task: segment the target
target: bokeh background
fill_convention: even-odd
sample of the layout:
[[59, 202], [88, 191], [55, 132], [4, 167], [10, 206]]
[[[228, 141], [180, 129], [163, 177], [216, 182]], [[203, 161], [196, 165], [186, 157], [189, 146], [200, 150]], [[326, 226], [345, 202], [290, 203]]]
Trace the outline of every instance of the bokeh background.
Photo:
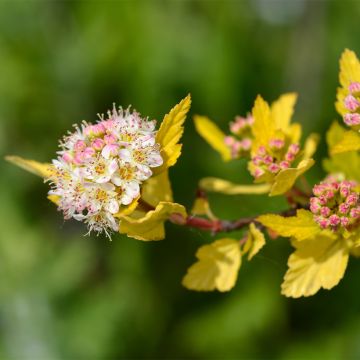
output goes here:
[[[180, 283], [187, 267], [194, 262], [196, 248], [212, 240], [208, 234], [168, 225], [166, 241], [145, 243], [117, 235], [111, 243], [104, 237], [84, 237], [85, 227], [74, 221], [65, 222], [45, 196], [48, 188], [40, 179], [5, 162], [2, 156], [9, 153], [46, 162], [54, 157], [58, 140], [73, 124], [82, 120], [95, 120], [97, 113], [106, 111], [115, 102], [124, 106], [131, 104], [144, 115], [160, 120], [169, 109], [190, 91], [193, 97], [192, 113], [208, 115], [225, 130], [236, 114], [245, 115], [258, 92], [271, 102], [285, 91], [298, 91], [300, 96], [295, 119], [303, 124], [306, 134], [315, 131], [324, 136], [327, 127], [337, 115], [333, 106], [337, 84], [338, 59], [345, 46], [360, 52], [359, 29], [360, 1], [259, 0], [217, 1], [9, 1], [0, 0], [0, 155], [0, 359], [115, 359], [119, 358], [326, 359], [360, 358], [359, 261], [352, 260], [342, 283], [330, 292], [323, 291], [311, 298], [292, 300], [280, 296], [280, 286], [291, 247], [286, 240], [271, 241], [251, 263], [244, 262], [235, 289], [227, 294], [212, 293], [205, 294], [186, 291]], [[225, 164], [196, 133], [189, 116], [183, 141], [183, 156], [170, 172], [176, 200], [190, 208], [199, 178], [211, 175], [246, 183], [251, 182], [241, 161]], [[215, 214], [228, 219], [282, 209], [286, 206], [283, 200], [265, 197], [211, 195], [211, 200]], [[323, 176], [320, 161], [307, 178], [312, 184]], [[319, 161], [327, 152], [323, 140], [316, 157]]]

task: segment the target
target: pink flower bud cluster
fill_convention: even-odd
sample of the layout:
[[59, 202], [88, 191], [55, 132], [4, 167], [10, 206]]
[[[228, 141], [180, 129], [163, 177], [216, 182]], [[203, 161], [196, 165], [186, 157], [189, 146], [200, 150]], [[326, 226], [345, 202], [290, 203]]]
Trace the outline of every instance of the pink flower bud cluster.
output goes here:
[[324, 229], [338, 230], [342, 228], [346, 229], [356, 224], [357, 226], [360, 215], [360, 208], [359, 195], [355, 188], [358, 184], [353, 181], [332, 181], [326, 180], [323, 182], [314, 186], [313, 191], [314, 197], [310, 197], [310, 209], [314, 216], [314, 220]]
[[351, 127], [360, 125], [360, 83], [358, 82], [351, 82], [348, 89], [349, 90], [349, 94], [344, 99], [343, 103], [345, 107], [348, 111], [343, 117], [345, 124]]
[[58, 158], [53, 163], [55, 170], [54, 174], [50, 179], [52, 183], [52, 189], [49, 194], [59, 196], [59, 210], [63, 211], [65, 219], [73, 218], [88, 224], [89, 232], [93, 230], [99, 233], [103, 231], [108, 235], [112, 231], [118, 231], [119, 221], [115, 216], [123, 205], [128, 205], [140, 195], [140, 185], [152, 175], [152, 168], [160, 166], [163, 162], [158, 145], [155, 140], [156, 133], [155, 128], [156, 122], [141, 118], [138, 112], [113, 108], [106, 119], [102, 116], [98, 122], [94, 124], [83, 122], [80, 127], [75, 125], [75, 132], [66, 135], [60, 145], [61, 149], [58, 153]]
[[230, 148], [231, 152], [232, 158], [238, 158], [243, 155], [248, 155], [252, 145], [252, 137], [251, 130], [254, 120], [252, 116], [249, 114], [246, 118], [244, 117], [237, 116], [234, 121], [230, 123], [230, 130], [233, 135], [226, 136], [224, 141], [226, 145]]
[[252, 157], [251, 161], [252, 165], [251, 168], [251, 172], [255, 179], [259, 178], [264, 175], [271, 174], [275, 175], [281, 170], [289, 168], [296, 158], [298, 154], [300, 149], [299, 145], [294, 143], [286, 147], [285, 141], [281, 139], [274, 138], [269, 141], [268, 148], [264, 146], [260, 146], [257, 151], [256, 155]]

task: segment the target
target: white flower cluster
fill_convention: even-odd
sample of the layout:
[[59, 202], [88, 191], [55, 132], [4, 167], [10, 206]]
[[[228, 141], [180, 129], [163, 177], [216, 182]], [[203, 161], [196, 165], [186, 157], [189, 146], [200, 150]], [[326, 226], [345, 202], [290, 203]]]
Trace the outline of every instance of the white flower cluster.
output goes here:
[[121, 206], [128, 205], [140, 195], [140, 184], [152, 176], [152, 168], [161, 166], [163, 162], [160, 152], [160, 148], [155, 139], [156, 134], [155, 127], [157, 122], [141, 118], [137, 112], [123, 109], [116, 110], [115, 106], [106, 119], [102, 116], [96, 124], [90, 124], [83, 122], [80, 127], [75, 125], [75, 132], [67, 134], [59, 146], [63, 149], [58, 152], [58, 158], [52, 162], [56, 170], [51, 178], [52, 188], [49, 194], [59, 196], [59, 210], [63, 211], [65, 219], [73, 218], [87, 223], [90, 232], [94, 230], [99, 233], [103, 231], [108, 235], [112, 231], [119, 231], [119, 221], [114, 215], [119, 212]]

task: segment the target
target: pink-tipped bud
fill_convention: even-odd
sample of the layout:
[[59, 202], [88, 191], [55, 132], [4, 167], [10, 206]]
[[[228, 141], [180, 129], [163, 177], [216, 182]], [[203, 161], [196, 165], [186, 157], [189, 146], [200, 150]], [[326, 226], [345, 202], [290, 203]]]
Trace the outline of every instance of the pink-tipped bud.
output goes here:
[[329, 221], [331, 226], [336, 226], [340, 224], [340, 218], [339, 216], [334, 214], [335, 215], [331, 215], [329, 218]]
[[263, 160], [266, 165], [269, 165], [273, 163], [273, 158], [269, 155], [265, 155], [267, 156], [264, 156]]
[[242, 148], [246, 151], [250, 150], [250, 149], [252, 145], [252, 140], [248, 138], [244, 138], [241, 142]]
[[260, 165], [264, 163], [263, 158], [263, 157], [257, 155], [253, 157], [252, 160], [253, 163], [258, 166], [259, 165]]
[[103, 134], [105, 132], [105, 128], [102, 122], [100, 123], [98, 123], [92, 126], [92, 130], [94, 134], [98, 136], [99, 135]]
[[353, 95], [349, 95], [345, 97], [344, 102], [344, 106], [345, 106], [347, 110], [354, 112], [355, 111], [359, 108], [360, 104], [360, 103]]
[[345, 217], [341, 217], [340, 220], [342, 226], [347, 227], [349, 224], [349, 218]]
[[285, 159], [285, 160], [290, 162], [294, 161], [295, 157], [295, 155], [293, 153], [289, 152], [287, 154], [286, 152]]
[[281, 149], [283, 148], [285, 144], [284, 140], [280, 139], [273, 139], [269, 141], [269, 142], [270, 147], [277, 149]]
[[280, 170], [280, 166], [278, 164], [274, 163], [273, 163], [268, 166], [268, 170], [272, 173], [276, 173]]
[[326, 218], [324, 218], [320, 216], [319, 216], [315, 218], [315, 221], [317, 221], [321, 228], [325, 229], [326, 228], [330, 225], [330, 220]]
[[299, 152], [300, 148], [301, 147], [297, 144], [294, 143], [290, 145], [289, 148], [289, 152], [290, 152], [295, 155]]
[[356, 219], [360, 217], [360, 208], [358, 207], [356, 208], [354, 208], [350, 210], [350, 214], [351, 218], [355, 218]]
[[360, 93], [360, 83], [358, 82], [351, 82], [348, 88], [349, 90], [352, 94], [356, 94]]
[[280, 162], [280, 165], [281, 169], [286, 169], [290, 167], [290, 163], [287, 161], [284, 161]]
[[116, 138], [113, 134], [109, 134], [111, 135], [106, 135], [104, 136], [104, 140], [106, 144], [111, 144], [115, 143], [117, 139]]
[[356, 126], [360, 124], [360, 114], [356, 113], [348, 113], [344, 115], [343, 119], [345, 124], [349, 126]]
[[97, 138], [92, 142], [92, 146], [95, 150], [99, 151], [103, 148], [105, 144], [103, 140], [99, 138]]
[[349, 186], [345, 185], [343, 185], [342, 187], [341, 185], [340, 192], [340, 193], [342, 197], [347, 198], [350, 194], [351, 191]]
[[326, 205], [328, 201], [327, 197], [325, 196], [327, 195], [322, 194], [324, 195], [320, 195], [319, 197], [319, 201], [322, 206]]
[[71, 163], [73, 161], [73, 157], [70, 153], [66, 152], [62, 155], [62, 159], [67, 163]]
[[88, 147], [83, 151], [82, 155], [83, 153], [83, 157], [86, 161], [86, 159], [90, 159], [95, 153], [95, 151], [92, 147]]
[[224, 143], [228, 146], [232, 146], [234, 144], [235, 140], [232, 136], [226, 136], [224, 139]]
[[315, 196], [319, 196], [322, 195], [325, 190], [325, 188], [323, 184], [318, 184], [314, 186], [313, 191], [313, 192]]
[[262, 176], [265, 172], [264, 170], [260, 168], [256, 168], [254, 171], [253, 177], [254, 176], [256, 178], [258, 178]]
[[319, 213], [321, 209], [321, 205], [319, 204], [311, 204], [310, 207], [311, 212], [314, 214], [319, 214]]
[[346, 204], [351, 205], [349, 206], [354, 206], [358, 202], [359, 198], [358, 194], [354, 193], [351, 193], [346, 199]]
[[321, 216], [326, 217], [328, 217], [330, 215], [331, 211], [328, 207], [325, 206], [321, 208], [320, 212]]
[[75, 143], [74, 148], [74, 150], [77, 151], [83, 151], [86, 147], [87, 146], [85, 141], [81, 140], [79, 140]]
[[345, 203], [343, 203], [339, 205], [339, 212], [342, 214], [347, 214], [350, 208], [351, 207], [347, 204]]
[[262, 156], [266, 155], [266, 150], [265, 146], [259, 146], [257, 153]]

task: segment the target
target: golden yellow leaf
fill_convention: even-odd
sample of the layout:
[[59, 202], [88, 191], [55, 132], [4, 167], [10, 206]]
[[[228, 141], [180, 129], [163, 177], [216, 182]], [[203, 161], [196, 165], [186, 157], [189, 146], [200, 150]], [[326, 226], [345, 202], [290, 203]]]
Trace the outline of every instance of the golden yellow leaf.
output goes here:
[[184, 206], [176, 203], [168, 202], [160, 202], [154, 210], [149, 211], [143, 216], [139, 218], [135, 218], [128, 216], [121, 217], [120, 228], [120, 233], [123, 233], [130, 237], [140, 240], [148, 241], [153, 240], [162, 240], [165, 236], [164, 222], [173, 214], [178, 214], [186, 219], [187, 214]]
[[265, 244], [265, 237], [263, 233], [256, 227], [254, 223], [251, 223], [249, 227], [248, 237], [244, 246], [243, 251], [244, 253], [248, 253], [248, 260], [251, 260], [261, 249]]
[[173, 201], [173, 196], [172, 192], [171, 185], [168, 174], [168, 170], [165, 171], [159, 174], [160, 175], [153, 176], [143, 183], [141, 189], [141, 197], [144, 201], [153, 206], [156, 206], [160, 201], [171, 202]]
[[241, 253], [239, 243], [236, 239], [225, 238], [216, 241], [208, 245], [205, 245], [199, 248], [196, 254], [198, 261], [189, 268], [182, 282], [183, 286], [191, 290], [202, 291], [210, 291], [217, 290], [223, 292], [228, 291], [233, 288], [236, 282], [237, 276], [241, 263]]
[[315, 153], [317, 148], [317, 146], [320, 140], [320, 136], [318, 134], [314, 133], [311, 133], [307, 138], [305, 142], [302, 159], [304, 160], [312, 158], [312, 157]]
[[294, 237], [298, 240], [304, 240], [313, 236], [321, 232], [321, 229], [318, 225], [313, 218], [313, 214], [307, 210], [301, 209], [297, 211], [296, 216], [284, 217], [279, 215], [271, 214], [263, 215], [259, 216], [256, 220], [279, 235], [285, 237]]
[[183, 125], [191, 105], [191, 96], [189, 94], [166, 115], [163, 120], [156, 136], [156, 142], [160, 144], [161, 148], [161, 152], [164, 162], [161, 167], [154, 169], [154, 174], [158, 174], [169, 167], [174, 165], [181, 153], [182, 146], [179, 142], [182, 136], [184, 129]]
[[289, 258], [288, 263], [289, 268], [285, 275], [282, 287], [282, 294], [288, 297], [297, 298], [303, 296], [309, 296], [314, 295], [320, 288], [330, 289], [337, 285], [342, 278], [345, 272], [348, 263], [349, 251], [344, 240], [340, 239], [335, 236], [330, 236], [318, 235], [310, 239], [300, 242], [295, 242], [296, 250]]
[[344, 132], [342, 139], [330, 149], [330, 153], [333, 155], [351, 151], [356, 151], [360, 150], [360, 135], [356, 132], [352, 130], [351, 130]]
[[191, 210], [191, 214], [194, 215], [205, 216], [209, 218], [214, 220], [217, 219], [216, 217], [211, 210], [209, 202], [207, 198], [201, 197], [197, 197], [194, 202], [193, 206]]
[[287, 93], [280, 96], [279, 99], [272, 103], [271, 108], [271, 117], [272, 121], [276, 124], [276, 128], [285, 131], [288, 129], [292, 117], [294, 112], [294, 107], [296, 103], [297, 99], [297, 93]]
[[340, 61], [340, 66], [339, 79], [341, 87], [337, 90], [337, 101], [335, 105], [338, 112], [343, 115], [349, 111], [344, 107], [343, 101], [345, 97], [349, 94], [348, 88], [351, 82], [355, 81], [360, 82], [360, 64], [358, 59], [355, 53], [349, 49], [345, 49], [341, 56]]
[[258, 95], [255, 101], [254, 106], [252, 110], [252, 114], [254, 118], [254, 123], [252, 128], [252, 132], [254, 137], [252, 151], [256, 151], [259, 145], [268, 146], [269, 141], [272, 137], [276, 129], [275, 124], [271, 119], [271, 115], [270, 108], [267, 102], [259, 95]]
[[261, 194], [268, 193], [270, 189], [270, 184], [252, 185], [240, 185], [221, 179], [212, 177], [208, 177], [200, 180], [199, 185], [200, 188], [210, 192], [217, 192], [229, 195], [244, 194]]
[[196, 115], [194, 118], [195, 126], [198, 133], [208, 142], [211, 147], [219, 153], [224, 161], [228, 161], [231, 160], [231, 152], [229, 148], [225, 143], [225, 134], [217, 127], [215, 123], [208, 118], [204, 116], [200, 116]]
[[56, 205], [58, 206], [59, 204], [60, 197], [57, 195], [48, 195], [47, 198]]
[[127, 216], [133, 213], [136, 209], [139, 204], [140, 197], [138, 197], [132, 201], [129, 205], [120, 207], [120, 209], [118, 213], [114, 215], [114, 217], [121, 218], [124, 216]]
[[301, 161], [296, 168], [290, 168], [282, 170], [277, 174], [274, 180], [273, 184], [271, 188], [270, 196], [274, 196], [283, 194], [292, 188], [297, 178], [307, 171], [308, 169], [312, 167], [315, 163], [313, 159], [307, 159]]
[[53, 167], [53, 165], [49, 163], [42, 163], [32, 160], [30, 160], [24, 159], [18, 156], [6, 156], [5, 159], [10, 162], [20, 167], [25, 170], [30, 172], [45, 179], [50, 177], [52, 173]]

